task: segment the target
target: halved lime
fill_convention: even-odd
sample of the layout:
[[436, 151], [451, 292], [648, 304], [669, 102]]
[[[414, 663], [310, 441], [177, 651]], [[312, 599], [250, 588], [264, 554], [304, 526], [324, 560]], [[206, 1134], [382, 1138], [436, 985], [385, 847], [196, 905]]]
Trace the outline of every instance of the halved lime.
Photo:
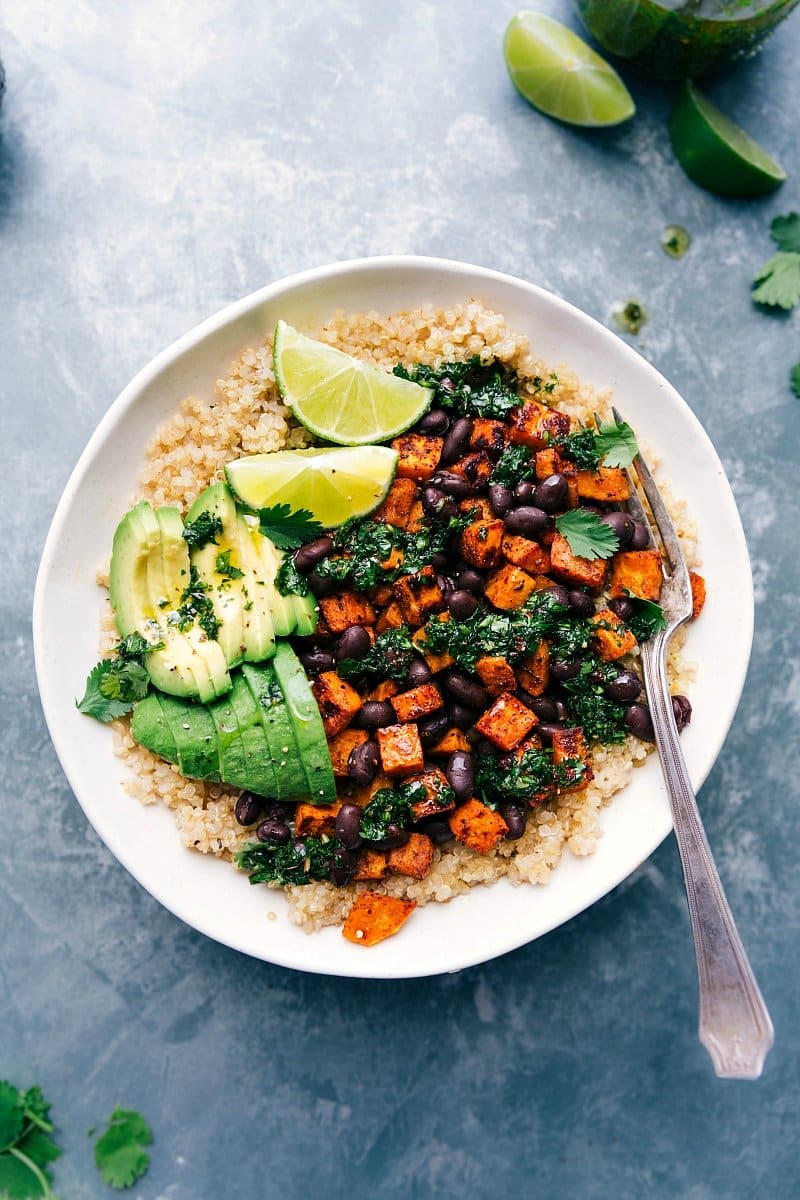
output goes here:
[[276, 379], [281, 396], [299, 422], [318, 437], [340, 445], [353, 446], [385, 441], [406, 430], [415, 423], [431, 404], [433, 390], [388, 373], [302, 334], [283, 321], [279, 321], [275, 330], [274, 359]]
[[749, 135], [720, 111], [690, 83], [686, 82], [678, 92], [670, 118], [669, 129], [674, 151], [686, 174], [700, 186], [718, 195], [744, 198], [765, 194], [777, 188], [786, 178], [786, 172]]
[[635, 106], [630, 94], [615, 70], [570, 29], [549, 17], [535, 12], [525, 11], [515, 16], [508, 25], [504, 39], [505, 60], [512, 81], [525, 99], [548, 115], [579, 126], [608, 126], [617, 124], [635, 115]]
[[248, 508], [258, 510], [280, 503], [289, 504], [292, 509], [307, 509], [326, 528], [334, 528], [350, 518], [368, 514], [383, 500], [395, 476], [398, 452], [378, 445], [351, 448], [321, 448], [282, 451], [245, 457], [228, 464], [225, 469], [227, 480], [238, 499]]

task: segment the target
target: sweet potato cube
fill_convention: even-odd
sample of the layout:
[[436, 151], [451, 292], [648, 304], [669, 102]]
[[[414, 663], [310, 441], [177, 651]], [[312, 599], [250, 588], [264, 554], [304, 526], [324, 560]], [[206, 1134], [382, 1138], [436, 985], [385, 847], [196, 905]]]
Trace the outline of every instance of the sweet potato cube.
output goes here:
[[418, 775], [410, 776], [403, 782], [408, 783], [421, 783], [425, 789], [425, 797], [411, 804], [411, 809], [415, 821], [451, 810], [455, 807], [455, 802], [452, 798], [445, 803], [440, 803], [439, 799], [443, 794], [443, 789], [448, 789], [449, 785], [444, 772], [437, 767], [428, 767]]
[[463, 476], [476, 488], [483, 486], [488, 480], [493, 470], [494, 463], [485, 451], [476, 451], [466, 455], [448, 468], [453, 473]]
[[383, 880], [391, 873], [389, 863], [389, 851], [370, 848], [361, 849], [354, 877], [355, 882]]
[[319, 603], [323, 617], [332, 633], [339, 634], [352, 625], [369, 626], [375, 624], [376, 617], [374, 608], [367, 598], [355, 591], [343, 591], [320, 599]]
[[584, 789], [593, 778], [593, 771], [591, 755], [581, 726], [554, 731], [552, 741], [553, 765], [562, 767], [561, 773], [565, 782], [559, 785], [559, 792], [576, 792]]
[[613, 611], [609, 609], [600, 609], [592, 620], [593, 630], [592, 643], [598, 655], [605, 661], [613, 661], [632, 651], [637, 645], [636, 639], [633, 633], [627, 629]]
[[428, 754], [433, 757], [448, 756], [458, 750], [469, 752], [473, 749], [463, 732], [456, 727], [452, 727], [445, 732], [440, 741], [428, 750]]
[[506, 427], [504, 422], [494, 419], [474, 418], [469, 443], [471, 449], [488, 451], [489, 455], [493, 454], [499, 455], [504, 448], [506, 437]]
[[455, 810], [448, 819], [451, 830], [456, 839], [480, 854], [488, 854], [504, 838], [508, 831], [508, 826], [499, 813], [492, 810], [476, 798], [472, 798]]
[[383, 701], [388, 700], [399, 693], [401, 689], [399, 683], [393, 680], [381, 680], [375, 687], [371, 689], [366, 698], [371, 701]]
[[404, 555], [403, 551], [394, 546], [386, 559], [382, 560], [381, 564], [381, 568], [387, 572], [394, 571], [402, 566], [404, 559]]
[[349, 757], [353, 750], [368, 740], [369, 736], [365, 730], [345, 729], [329, 742], [329, 751], [334, 774], [337, 778], [347, 778]]
[[506, 611], [515, 610], [522, 606], [536, 589], [536, 585], [532, 576], [520, 568], [510, 563], [506, 563], [490, 575], [486, 584], [484, 593], [485, 597], [494, 607]]
[[356, 787], [350, 784], [346, 788], [348, 801], [356, 804], [363, 809], [370, 803], [377, 791], [393, 787], [393, 781], [379, 771], [371, 783], [361, 787]]
[[516, 690], [517, 682], [513, 669], [506, 659], [501, 656], [484, 656], [476, 662], [475, 671], [478, 676], [491, 696], [495, 697], [504, 692], [512, 692]]
[[393, 600], [379, 614], [375, 628], [377, 633], [381, 633], [390, 628], [399, 628], [405, 623], [403, 613], [397, 601]]
[[395, 478], [383, 502], [373, 514], [373, 520], [379, 523], [388, 524], [403, 530], [407, 529], [408, 522], [412, 507], [417, 497], [417, 486], [413, 479], [407, 478]]
[[502, 519], [476, 520], [462, 531], [460, 542], [462, 557], [472, 566], [483, 568], [498, 566], [502, 560], [502, 542], [505, 528]]
[[574, 463], [564, 457], [556, 447], [550, 446], [535, 453], [535, 473], [538, 481], [542, 481], [553, 474], [564, 474], [568, 476], [576, 476], [577, 470]]
[[421, 771], [424, 765], [424, 756], [416, 723], [394, 724], [376, 731], [383, 771], [387, 776], [394, 777], [403, 776]]
[[637, 551], [621, 551], [614, 557], [609, 587], [609, 592], [612, 597], [621, 597], [626, 595], [626, 590], [637, 597], [657, 602], [660, 596], [663, 579], [660, 553], [656, 548]]
[[295, 808], [295, 827], [297, 836], [318, 836], [325, 835], [331, 837], [335, 834], [336, 817], [342, 805], [339, 800], [334, 803], [323, 806], [319, 806], [308, 803], [298, 803]]
[[[412, 640], [421, 652], [432, 673], [436, 674], [439, 671], [453, 665], [454, 661], [453, 657], [447, 652], [439, 653], [428, 649], [426, 644], [427, 640], [425, 629], [421, 628], [412, 635]], [[449, 620], [449, 614], [438, 614], [433, 620]]]
[[419, 880], [425, 878], [429, 873], [433, 863], [434, 849], [431, 839], [423, 833], [412, 832], [405, 844], [390, 851], [388, 861], [391, 874], [405, 875]]
[[425, 481], [435, 472], [441, 458], [443, 438], [425, 436], [418, 434], [405, 434], [392, 440], [392, 448], [399, 452], [399, 456], [396, 474], [398, 478]]
[[556, 531], [551, 547], [551, 571], [560, 581], [575, 586], [588, 588], [594, 595], [601, 591], [606, 575], [606, 561], [600, 558], [588, 559], [573, 554], [565, 537]]
[[577, 487], [579, 497], [586, 499], [609, 503], [626, 501], [630, 495], [630, 489], [625, 471], [617, 467], [605, 467], [601, 466], [596, 470], [577, 470]]
[[342, 934], [348, 941], [364, 946], [372, 946], [397, 933], [416, 907], [416, 901], [369, 892], [365, 892], [358, 896], [343, 925]]
[[547, 574], [550, 569], [550, 552], [536, 541], [518, 535], [506, 534], [502, 542], [502, 551], [505, 558], [514, 565], [534, 574]]
[[333, 738], [348, 726], [361, 706], [361, 699], [358, 692], [335, 672], [331, 671], [322, 673], [312, 682], [311, 687], [321, 714], [325, 731], [328, 738]]
[[542, 640], [533, 653], [522, 660], [517, 669], [518, 678], [521, 685], [530, 695], [535, 697], [543, 694], [549, 684], [549, 674], [550, 652], [549, 645], [546, 640]]
[[464, 515], [469, 516], [472, 521], [479, 521], [481, 520], [490, 522], [495, 520], [496, 516], [489, 502], [485, 497], [479, 496], [474, 496], [459, 502], [459, 511]]
[[536, 715], [511, 693], [502, 693], [478, 720], [475, 725], [476, 730], [502, 750], [511, 750], [525, 737], [538, 722]]
[[690, 570], [689, 575], [692, 597], [692, 619], [698, 618], [703, 609], [706, 598], [706, 585], [703, 576], [696, 572]]
[[561, 440], [569, 434], [571, 427], [571, 419], [567, 414], [555, 411], [532, 399], [514, 410], [511, 416], [512, 423], [508, 439], [513, 443], [525, 445], [533, 449], [538, 450], [546, 448], [549, 442]]
[[410, 533], [419, 533], [425, 526], [427, 519], [421, 500], [415, 500], [410, 513], [406, 530]]
[[444, 703], [440, 692], [436, 684], [430, 682], [391, 697], [391, 703], [399, 722], [404, 723], [416, 721], [442, 707]]
[[393, 585], [394, 595], [400, 606], [405, 622], [412, 626], [419, 626], [423, 624], [428, 614], [441, 608], [444, 603], [444, 595], [437, 581], [433, 567], [425, 566], [420, 571], [400, 577]]

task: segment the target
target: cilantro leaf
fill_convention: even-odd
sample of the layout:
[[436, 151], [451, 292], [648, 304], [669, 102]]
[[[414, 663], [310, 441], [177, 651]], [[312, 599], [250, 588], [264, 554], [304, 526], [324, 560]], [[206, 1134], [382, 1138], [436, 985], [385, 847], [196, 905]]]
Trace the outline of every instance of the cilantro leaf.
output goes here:
[[5, 1200], [49, 1200], [52, 1196], [51, 1186], [52, 1178], [46, 1167], [60, 1156], [61, 1150], [50, 1137], [53, 1127], [48, 1119], [49, 1105], [38, 1087], [34, 1087], [24, 1092], [3, 1081], [0, 1085], [0, 1196]]
[[624, 592], [634, 605], [634, 613], [625, 623], [639, 642], [647, 641], [657, 632], [666, 628], [667, 624], [662, 607], [657, 603], [638, 596], [625, 587]]
[[308, 509], [292, 510], [288, 503], [279, 503], [270, 507], [259, 510], [259, 531], [280, 549], [294, 549], [324, 534], [324, 528]]
[[789, 309], [800, 303], [800, 253], [780, 251], [774, 255], [756, 272], [753, 281], [754, 289], [751, 296], [755, 302], [764, 305]]
[[794, 252], [800, 252], [800, 213], [793, 212], [776, 217], [771, 223], [770, 228], [770, 235], [781, 251]]
[[21, 1093], [14, 1086], [5, 1081], [0, 1081], [0, 1151], [5, 1150], [18, 1139], [24, 1125], [24, 1112]]
[[216, 555], [215, 564], [215, 569], [217, 573], [227, 580], [232, 580], [244, 577], [244, 572], [240, 569], [230, 563], [231, 548]]
[[147, 1170], [151, 1159], [143, 1147], [152, 1144], [152, 1134], [143, 1117], [134, 1110], [126, 1110], [116, 1106], [111, 1115], [108, 1127], [95, 1144], [94, 1155], [96, 1164], [105, 1182], [115, 1189], [131, 1187]]
[[608, 467], [626, 468], [632, 464], [638, 453], [638, 447], [634, 431], [628, 423], [611, 421], [607, 424], [601, 422], [595, 437], [595, 443], [602, 465]]
[[210, 543], [216, 544], [216, 536], [222, 532], [223, 526], [222, 520], [218, 515], [207, 511], [202, 511], [194, 521], [186, 522], [184, 526], [183, 537], [189, 547], [198, 549]]
[[790, 385], [795, 395], [800, 399], [800, 362], [798, 362], [790, 369]]
[[586, 559], [609, 558], [619, 549], [619, 540], [614, 531], [593, 512], [576, 507], [557, 517], [555, 521], [557, 530], [566, 540], [573, 554]]
[[84, 696], [77, 704], [78, 710], [105, 723], [112, 721], [130, 712], [135, 702], [145, 696], [149, 686], [149, 676], [141, 663], [134, 659], [103, 659], [93, 668], [88, 677]]

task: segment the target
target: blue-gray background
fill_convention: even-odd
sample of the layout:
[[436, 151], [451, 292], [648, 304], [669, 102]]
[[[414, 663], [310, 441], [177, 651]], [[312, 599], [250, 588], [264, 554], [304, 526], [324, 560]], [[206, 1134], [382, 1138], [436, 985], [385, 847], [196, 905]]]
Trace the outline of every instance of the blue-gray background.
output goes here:
[[[0, 48], [9, 80], [0, 122], [0, 389], [5, 443], [2, 596], [3, 776], [0, 837], [0, 1077], [45, 1086], [66, 1152], [57, 1167], [57, 1192], [71, 1200], [110, 1194], [95, 1173], [86, 1132], [117, 1103], [142, 1108], [156, 1133], [151, 1170], [136, 1192], [144, 1200], [219, 1197], [498, 1197], [517, 1187], [535, 1197], [787, 1198], [798, 1194], [797, 851], [798, 563], [796, 546], [798, 403], [788, 388], [788, 367], [800, 358], [797, 317], [766, 316], [749, 301], [749, 276], [770, 253], [769, 219], [799, 205], [797, 121], [800, 18], [794, 16], [758, 59], [712, 85], [712, 94], [786, 164], [791, 178], [775, 196], [750, 204], [721, 201], [693, 187], [673, 160], [666, 133], [669, 89], [631, 81], [640, 112], [616, 132], [578, 133], [541, 117], [510, 88], [499, 47], [512, 6], [452, 0], [263, 0], [24, 1], [0, 15]], [[696, 979], [679, 869], [671, 839], [623, 887], [561, 930], [505, 958], [454, 976], [402, 984], [315, 978], [250, 961], [185, 928], [147, 896], [100, 844], [67, 788], [43, 724], [33, 677], [29, 613], [36, 563], [60, 491], [89, 434], [120, 388], [156, 351], [222, 305], [282, 275], [331, 260], [393, 251], [461, 258], [531, 278], [606, 321], [616, 300], [639, 297], [652, 317], [636, 344], [686, 395], [721, 453], [738, 499], [752, 557], [758, 602], [754, 654], [741, 709], [700, 801], [729, 897], [774, 1017], [778, 1039], [761, 1083], [717, 1082], [696, 1036]], [[693, 233], [690, 254], [674, 263], [658, 247], [663, 226], [677, 220]], [[567, 0], [541, 5], [563, 17]]]

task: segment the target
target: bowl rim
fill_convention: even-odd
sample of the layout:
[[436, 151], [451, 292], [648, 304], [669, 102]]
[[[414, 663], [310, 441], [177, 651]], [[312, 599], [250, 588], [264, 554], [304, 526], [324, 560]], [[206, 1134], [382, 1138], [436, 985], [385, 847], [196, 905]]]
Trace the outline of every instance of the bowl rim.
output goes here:
[[[721, 498], [732, 518], [731, 533], [748, 569], [741, 601], [742, 632], [746, 645], [729, 698], [730, 714], [709, 747], [703, 769], [693, 780], [698, 791], [715, 763], [733, 721], [745, 683], [752, 646], [754, 622], [753, 580], [746, 540], [733, 493], [718, 454], [696, 414], [672, 384], [641, 354], [590, 314], [539, 285], [509, 273], [453, 259], [412, 254], [363, 256], [310, 268], [275, 280], [214, 312], [160, 351], [135, 374], [107, 409], [90, 436], [64, 486], [45, 541], [34, 587], [32, 620], [35, 672], [46, 723], [64, 774], [87, 819], [114, 856], [144, 889], [181, 921], [218, 942], [255, 958], [255, 953], [234, 936], [224, 937], [189, 905], [182, 905], [140, 880], [127, 848], [105, 830], [100, 833], [75, 783], [70, 756], [58, 725], [57, 708], [50, 702], [44, 682], [44, 613], [46, 592], [55, 554], [76, 494], [94, 462], [96, 450], [149, 385], [181, 356], [236, 320], [287, 291], [380, 268], [392, 272], [434, 270], [520, 289], [614, 343], [614, 351], [639, 371], [645, 370], [654, 385], [667, 390], [718, 469]], [[663, 822], [652, 831], [652, 845], [633, 867], [612, 871], [588, 900], [584, 895], [563, 917], [539, 933], [518, 935], [510, 926], [490, 953], [465, 951], [457, 964], [423, 969], [386, 969], [370, 961], [334, 969], [314, 963], [313, 956], [304, 964], [272, 952], [257, 956], [264, 961], [307, 972], [361, 978], [415, 978], [456, 971], [500, 957], [558, 928], [611, 892], [653, 853], [673, 827], [668, 811]]]

